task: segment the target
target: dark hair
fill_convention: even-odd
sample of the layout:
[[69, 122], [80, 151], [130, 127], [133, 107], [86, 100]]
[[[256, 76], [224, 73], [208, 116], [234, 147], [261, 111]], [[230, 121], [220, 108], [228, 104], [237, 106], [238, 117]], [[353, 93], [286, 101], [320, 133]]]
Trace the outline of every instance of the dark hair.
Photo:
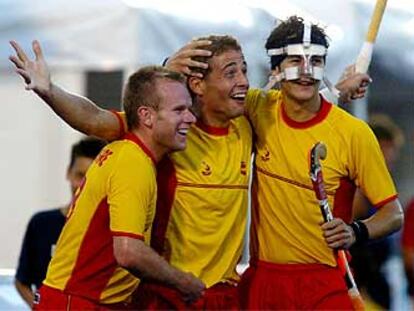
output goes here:
[[[281, 22], [273, 29], [271, 33], [267, 39], [265, 46], [266, 50], [283, 47], [290, 44], [295, 44], [303, 42], [303, 28], [304, 22], [303, 18], [296, 16], [291, 16], [286, 20]], [[311, 24], [311, 43], [322, 45], [327, 48], [329, 47], [328, 38], [323, 28], [315, 24]], [[271, 68], [272, 70], [279, 66], [286, 56], [287, 55], [276, 55], [271, 57]]]
[[130, 129], [136, 128], [139, 124], [139, 119], [137, 113], [137, 109], [142, 106], [151, 107], [157, 110], [162, 99], [157, 88], [157, 82], [162, 79], [165, 79], [178, 82], [186, 85], [185, 77], [181, 74], [167, 69], [161, 66], [146, 66], [133, 73], [129, 78], [124, 90], [123, 99], [123, 105], [126, 116], [128, 127]]
[[91, 137], [88, 137], [81, 140], [72, 146], [71, 153], [69, 168], [72, 168], [76, 159], [79, 157], [85, 157], [93, 159], [98, 155], [101, 150], [106, 144], [106, 142], [100, 139]]
[[[212, 42], [212, 44], [201, 47], [202, 49], [207, 50], [212, 52], [211, 56], [199, 56], [192, 58], [196, 61], [207, 63], [211, 60], [212, 57], [221, 55], [223, 53], [229, 51], [242, 51], [241, 47], [237, 40], [233, 37], [229, 35], [208, 35], [210, 36], [205, 36], [194, 39], [197, 40], [208, 40]], [[211, 70], [211, 65], [206, 69], [191, 67], [191, 71], [202, 73], [204, 78], [209, 74]]]
[[396, 147], [401, 147], [404, 143], [405, 138], [403, 132], [399, 126], [387, 115], [379, 113], [371, 115], [368, 123], [375, 135], [378, 141], [384, 140], [392, 142]]

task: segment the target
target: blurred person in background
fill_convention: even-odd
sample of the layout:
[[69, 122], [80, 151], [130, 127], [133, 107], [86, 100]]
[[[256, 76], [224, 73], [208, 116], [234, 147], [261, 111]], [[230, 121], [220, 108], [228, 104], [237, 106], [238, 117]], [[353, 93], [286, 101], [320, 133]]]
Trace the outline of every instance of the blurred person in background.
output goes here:
[[[373, 241], [364, 246], [358, 245], [354, 245], [351, 249], [352, 259], [351, 264], [354, 269], [357, 283], [365, 297], [367, 304], [373, 304], [373, 308], [379, 308], [390, 309], [391, 305], [391, 293], [389, 283], [385, 274], [385, 265], [393, 251], [391, 237], [389, 236]], [[391, 172], [397, 162], [401, 148], [404, 143], [404, 136], [402, 131], [389, 116], [382, 114], [373, 114], [369, 119], [369, 124], [375, 135], [378, 141], [388, 168]], [[355, 194], [353, 210], [353, 215], [354, 219], [365, 219], [373, 215], [378, 210], [372, 206], [362, 192], [358, 189]]]
[[[21, 249], [15, 280], [15, 286], [20, 295], [29, 306], [32, 307], [34, 294], [41, 285], [46, 275], [48, 265], [53, 255], [56, 243], [64, 225], [70, 202], [62, 207], [45, 211], [38, 212], [32, 216], [28, 224]], [[90, 137], [81, 140], [72, 146], [70, 160], [67, 172], [66, 177], [70, 184], [72, 197], [73, 198], [76, 190], [81, 183], [90, 165], [106, 143], [102, 140]]]

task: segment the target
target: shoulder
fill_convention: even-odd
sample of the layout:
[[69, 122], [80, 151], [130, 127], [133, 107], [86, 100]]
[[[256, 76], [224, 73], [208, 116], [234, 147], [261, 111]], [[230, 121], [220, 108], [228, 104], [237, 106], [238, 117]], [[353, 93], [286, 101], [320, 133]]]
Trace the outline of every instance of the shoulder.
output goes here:
[[65, 217], [61, 212], [59, 208], [55, 208], [57, 209], [52, 209], [38, 212], [34, 214], [30, 220], [31, 225], [36, 224], [40, 224], [52, 222], [56, 221], [56, 219], [65, 218]]
[[141, 174], [145, 172], [149, 174], [155, 174], [155, 163], [152, 156], [146, 148], [139, 145], [135, 142], [128, 139], [123, 139], [123, 140], [114, 142], [110, 144], [107, 148], [112, 152], [111, 157], [113, 157], [110, 171], [112, 172], [111, 174], [119, 175], [120, 174], [130, 176], [136, 176], [137, 174]]
[[350, 132], [359, 133], [363, 132], [368, 133], [366, 132], [371, 132], [369, 125], [365, 121], [354, 116], [348, 112], [341, 108], [331, 104], [332, 105], [330, 114], [329, 119], [337, 125], [335, 126], [345, 129], [348, 133]]
[[275, 102], [280, 98], [281, 94], [280, 90], [276, 90], [272, 89], [273, 90], [266, 91], [262, 89], [258, 89], [252, 88], [254, 89], [249, 89], [246, 100], [248, 104], [252, 104], [267, 103]]

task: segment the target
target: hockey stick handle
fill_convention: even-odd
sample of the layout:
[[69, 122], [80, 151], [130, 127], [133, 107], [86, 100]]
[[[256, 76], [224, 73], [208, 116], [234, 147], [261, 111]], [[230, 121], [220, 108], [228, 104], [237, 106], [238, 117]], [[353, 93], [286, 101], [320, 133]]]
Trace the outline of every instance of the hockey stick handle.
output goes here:
[[[310, 161], [309, 165], [310, 169], [310, 176], [315, 194], [318, 200], [319, 206], [325, 222], [333, 220], [333, 215], [329, 206], [327, 195], [325, 190], [320, 160], [326, 159], [327, 153], [326, 145], [318, 141], [313, 147], [310, 152]], [[354, 310], [365, 310], [363, 301], [356, 284], [349, 266], [346, 254], [344, 250], [337, 250], [337, 264], [345, 280], [348, 289], [348, 293], [352, 303]]]
[[355, 67], [356, 72], [361, 73], [366, 73], [370, 64], [372, 57], [373, 49], [382, 19], [385, 9], [388, 0], [377, 0], [376, 5], [373, 12], [368, 30], [366, 36], [365, 41], [356, 60]]

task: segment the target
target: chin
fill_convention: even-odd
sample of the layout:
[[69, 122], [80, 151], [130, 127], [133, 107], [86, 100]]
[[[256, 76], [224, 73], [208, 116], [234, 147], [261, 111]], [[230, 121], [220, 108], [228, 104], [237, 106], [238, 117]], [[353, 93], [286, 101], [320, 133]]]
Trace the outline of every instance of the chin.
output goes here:
[[171, 152], [181, 151], [185, 149], [186, 147], [186, 143], [175, 143], [177, 144], [173, 144], [175, 145], [171, 147]]

